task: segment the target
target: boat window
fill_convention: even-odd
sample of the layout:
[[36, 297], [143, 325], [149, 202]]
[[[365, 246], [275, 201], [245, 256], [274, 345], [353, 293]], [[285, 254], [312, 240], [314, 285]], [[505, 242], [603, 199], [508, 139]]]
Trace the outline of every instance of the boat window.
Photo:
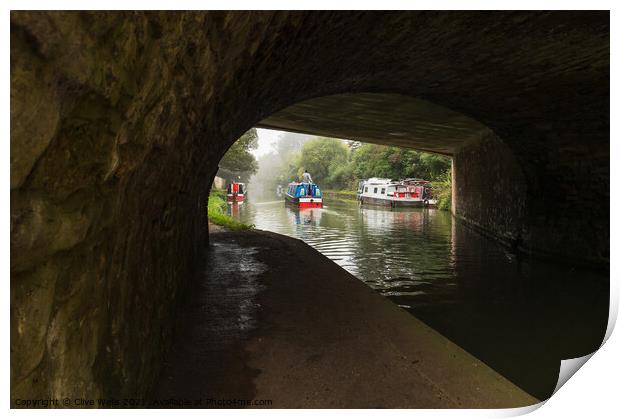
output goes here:
[[365, 187], [364, 192], [368, 192], [368, 187]]
[[374, 190], [373, 194], [374, 192], [376, 195], [378, 188], [375, 187]]
[[381, 190], [381, 194], [385, 194], [385, 188], [382, 188]]

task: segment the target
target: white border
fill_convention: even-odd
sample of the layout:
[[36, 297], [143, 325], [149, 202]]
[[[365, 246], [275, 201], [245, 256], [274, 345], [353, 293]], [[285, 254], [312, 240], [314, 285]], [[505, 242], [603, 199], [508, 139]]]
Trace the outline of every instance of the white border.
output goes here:
[[[163, 9], [178, 10], [241, 10], [245, 9], [280, 10], [347, 10], [354, 9], [377, 10], [402, 9], [433, 10], [605, 10], [614, 9], [615, 2], [591, 0], [586, 2], [566, 1], [489, 1], [428, 0], [408, 1], [384, 0], [380, 2], [360, 1], [292, 0], [238, 1], [199, 1], [177, 0], [173, 2], [157, 0], [151, 1], [123, 1], [115, 0], [91, 2], [68, 0], [52, 2], [26, 0], [22, 1], [9, 0], [7, 4], [7, 21], [9, 9], [53, 9], [76, 10], [84, 9], [101, 10]], [[576, 378], [570, 380], [541, 408], [531, 413], [529, 417], [544, 418], [582, 418], [586, 416], [601, 418], [614, 416], [618, 413], [617, 396], [620, 350], [617, 336], [612, 335], [606, 343], [578, 373]], [[374, 418], [378, 412], [371, 410], [323, 410], [319, 412], [310, 410], [289, 411], [285, 410], [228, 411], [224, 410], [205, 411], [201, 410], [167, 412], [153, 410], [148, 412], [129, 412], [130, 416], [145, 414], [157, 418], [166, 418], [172, 414], [193, 417], [223, 417], [251, 415], [255, 417], [288, 417], [292, 415], [314, 419], [317, 414], [338, 417]], [[526, 413], [521, 409], [502, 410], [383, 410], [379, 414], [398, 418], [425, 417], [502, 417]], [[611, 224], [612, 237], [611, 246], [611, 311], [614, 321], [618, 310], [617, 263], [618, 249], [617, 242], [618, 224], [612, 217]], [[2, 69], [5, 82], [4, 89], [3, 113], [5, 140], [1, 143], [6, 162], [10, 156], [9, 145], [10, 123], [9, 66], [6, 62]], [[20, 416], [59, 415], [77, 417], [108, 415], [122, 413], [118, 411], [102, 410], [95, 411], [75, 410], [37, 411], [31, 410], [12, 410], [10, 414]], [[9, 239], [10, 195], [5, 193], [2, 206], [3, 224], [2, 256], [6, 274], [8, 289], [10, 276]], [[8, 410], [10, 389], [9, 346], [7, 338], [2, 345], [4, 365], [4, 375], [1, 382], [5, 405]], [[611, 169], [611, 209], [618, 209], [618, 182], [617, 172], [612, 164]], [[5, 288], [5, 308], [4, 312], [5, 338], [10, 332], [10, 290]], [[2, 40], [3, 58], [9, 60], [10, 29], [8, 23], [4, 28]], [[617, 51], [613, 27], [617, 22], [616, 11], [612, 10], [611, 61], [613, 70]], [[611, 88], [612, 98], [611, 121], [616, 121], [618, 116], [612, 100], [618, 96], [612, 79]], [[1, 172], [5, 188], [10, 184], [10, 165]], [[611, 141], [611, 159], [620, 157], [617, 146]], [[615, 138], [613, 125], [609, 138]]]

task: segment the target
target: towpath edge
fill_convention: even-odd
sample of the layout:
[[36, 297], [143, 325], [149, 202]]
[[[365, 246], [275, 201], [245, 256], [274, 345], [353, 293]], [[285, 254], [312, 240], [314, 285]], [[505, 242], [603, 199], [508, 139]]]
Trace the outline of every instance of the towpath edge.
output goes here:
[[[265, 231], [227, 232], [217, 228], [210, 236], [211, 243], [207, 255], [210, 275], [198, 279], [184, 302], [178, 336], [153, 396], [160, 400], [171, 398], [201, 399], [204, 404], [194, 407], [350, 408], [505, 408], [531, 405], [539, 402], [470, 354], [368, 287], [336, 264], [300, 240]], [[256, 400], [256, 406], [237, 405], [239, 399]]]

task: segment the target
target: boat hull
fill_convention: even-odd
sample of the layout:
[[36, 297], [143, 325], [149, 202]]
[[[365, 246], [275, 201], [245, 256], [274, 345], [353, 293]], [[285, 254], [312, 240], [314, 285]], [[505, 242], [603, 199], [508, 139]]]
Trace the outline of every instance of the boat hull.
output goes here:
[[423, 200], [413, 199], [387, 199], [372, 197], [366, 197], [362, 195], [360, 198], [360, 203], [364, 205], [376, 205], [380, 206], [401, 207], [409, 207], [413, 208], [418, 207], [423, 207], [427, 206]]
[[299, 208], [322, 208], [322, 198], [310, 197], [303, 197], [299, 198], [291, 196], [287, 194], [285, 196], [285, 201], [287, 204], [295, 206]]

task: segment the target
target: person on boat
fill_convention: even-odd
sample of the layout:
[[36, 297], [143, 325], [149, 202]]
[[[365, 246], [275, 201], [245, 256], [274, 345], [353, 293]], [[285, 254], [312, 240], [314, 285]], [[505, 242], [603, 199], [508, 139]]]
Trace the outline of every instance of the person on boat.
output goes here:
[[302, 183], [312, 183], [312, 179], [310, 174], [304, 169], [304, 171], [302, 175]]

